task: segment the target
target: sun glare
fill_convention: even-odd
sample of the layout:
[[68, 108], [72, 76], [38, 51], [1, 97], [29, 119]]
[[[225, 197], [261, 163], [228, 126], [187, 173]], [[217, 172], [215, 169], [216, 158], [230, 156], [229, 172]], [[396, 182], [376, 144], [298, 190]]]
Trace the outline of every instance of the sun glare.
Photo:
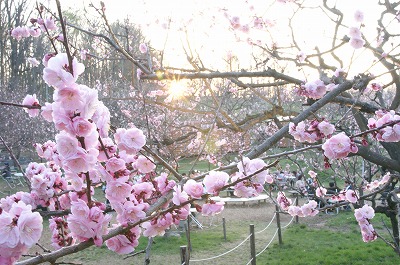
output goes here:
[[181, 81], [172, 81], [169, 86], [168, 92], [170, 96], [174, 99], [178, 99], [183, 97], [187, 89], [187, 87], [185, 83]]

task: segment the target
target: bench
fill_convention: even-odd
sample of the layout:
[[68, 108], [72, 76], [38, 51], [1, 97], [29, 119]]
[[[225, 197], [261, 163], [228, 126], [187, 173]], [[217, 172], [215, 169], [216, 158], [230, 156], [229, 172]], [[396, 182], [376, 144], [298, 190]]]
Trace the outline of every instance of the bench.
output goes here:
[[268, 195], [264, 194], [260, 194], [259, 196], [247, 198], [231, 197], [218, 197], [220, 196], [211, 197], [211, 200], [218, 202], [232, 203], [233, 202], [242, 202], [244, 206], [246, 202], [254, 201], [258, 201], [259, 204], [262, 201], [266, 202], [266, 201], [269, 197]]

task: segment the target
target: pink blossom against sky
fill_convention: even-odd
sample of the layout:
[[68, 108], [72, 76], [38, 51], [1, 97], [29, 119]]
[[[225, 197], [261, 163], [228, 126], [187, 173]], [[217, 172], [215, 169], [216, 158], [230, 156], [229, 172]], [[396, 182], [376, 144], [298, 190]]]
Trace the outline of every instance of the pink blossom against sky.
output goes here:
[[[228, 19], [237, 16], [242, 26], [253, 26], [251, 19], [256, 15], [275, 22], [276, 26], [268, 29], [278, 45], [286, 45], [291, 35], [286, 21], [297, 7], [292, 3], [284, 4], [274, 0], [224, 0], [220, 1], [210, 0], [172, 0], [168, 1], [154, 0], [138, 0], [134, 1], [118, 0], [104, 0], [107, 15], [111, 21], [118, 19], [122, 20], [129, 17], [132, 22], [140, 26], [152, 46], [157, 49], [163, 49], [165, 44], [165, 60], [177, 65], [186, 63], [186, 57], [183, 53], [182, 44], [187, 50], [186, 39], [186, 30], [192, 50], [197, 50], [206, 66], [221, 68], [229, 51], [240, 57], [240, 64], [244, 67], [252, 61], [250, 54], [255, 50], [247, 44], [246, 39], [259, 40], [262, 45], [272, 43], [267, 32], [259, 30], [252, 30], [248, 33], [240, 32], [233, 32]], [[303, 12], [293, 19], [293, 26], [300, 46], [304, 47], [305, 54], [311, 53], [317, 44], [322, 50], [332, 44], [330, 27], [325, 27], [331, 22], [324, 14], [316, 14], [317, 7]], [[344, 23], [348, 29], [343, 28], [340, 38], [349, 32], [348, 28], [361, 25], [355, 19], [355, 13], [361, 11], [364, 15], [364, 27], [361, 32], [372, 42], [376, 34], [376, 25], [374, 24], [379, 13], [375, 5], [376, 1], [354, 0], [337, 0], [335, 5], [345, 13]], [[99, 1], [75, 0], [71, 1], [61, 1], [64, 8], [80, 6], [85, 6], [88, 13], [94, 16], [94, 12], [88, 6], [90, 2], [99, 7]], [[322, 4], [320, 0], [308, 0], [304, 2], [306, 6], [315, 7]], [[358, 56], [357, 60], [366, 60], [364, 56]], [[240, 38], [241, 42], [236, 41], [235, 35]], [[165, 29], [170, 21], [170, 30]], [[361, 65], [371, 64], [369, 62], [365, 64], [357, 62]], [[353, 51], [349, 46], [349, 52]]]

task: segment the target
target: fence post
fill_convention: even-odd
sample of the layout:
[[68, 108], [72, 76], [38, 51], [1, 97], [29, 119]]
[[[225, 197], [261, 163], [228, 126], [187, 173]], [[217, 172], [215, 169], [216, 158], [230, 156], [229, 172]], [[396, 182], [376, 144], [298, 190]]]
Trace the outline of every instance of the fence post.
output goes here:
[[227, 240], [226, 235], [226, 228], [225, 217], [223, 217], [222, 222], [223, 228], [223, 232], [224, 240], [226, 241]]
[[250, 241], [251, 257], [251, 265], [256, 265], [256, 256], [255, 243], [255, 239], [254, 224], [250, 224]]
[[280, 220], [279, 208], [278, 205], [275, 205], [276, 211], [277, 222], [278, 232], [279, 245], [282, 245], [283, 242], [282, 241], [281, 227]]
[[187, 246], [180, 246], [180, 251], [181, 263], [179, 264], [184, 265], [189, 265], [189, 259], [188, 250]]
[[185, 225], [186, 235], [188, 247], [189, 252], [190, 251], [192, 251], [192, 248], [190, 234], [190, 216], [189, 218], [188, 216], [187, 221]]
[[[294, 205], [298, 206], [299, 204], [299, 195], [300, 194], [296, 193], [296, 204]], [[298, 223], [299, 219], [298, 215], [296, 215], [295, 220], [296, 223]]]

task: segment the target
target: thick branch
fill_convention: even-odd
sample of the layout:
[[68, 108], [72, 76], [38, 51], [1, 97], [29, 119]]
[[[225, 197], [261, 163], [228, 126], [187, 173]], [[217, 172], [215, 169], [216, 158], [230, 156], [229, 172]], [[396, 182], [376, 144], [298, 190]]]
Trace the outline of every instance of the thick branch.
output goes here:
[[362, 146], [358, 146], [358, 150], [357, 155], [359, 155], [365, 159], [375, 164], [400, 172], [400, 166], [399, 162], [393, 159], [388, 158], [370, 150], [369, 148]]
[[[324, 97], [317, 101], [313, 104], [307, 109], [294, 118], [292, 121], [296, 124], [304, 120], [312, 114], [320, 109], [335, 98], [335, 97], [339, 95], [347, 90], [351, 89], [355, 83], [355, 81], [347, 81], [339, 85], [336, 89], [335, 89], [326, 94]], [[288, 132], [289, 128], [289, 123], [279, 130], [272, 136], [266, 140], [261, 144], [248, 153], [246, 156], [250, 158], [254, 158], [259, 156], [266, 151], [280, 140]], [[370, 80], [370, 78], [362, 78], [358, 84], [357, 82], [357, 86], [366, 86]]]
[[142, 76], [141, 79], [146, 80], [170, 80], [193, 79], [202, 79], [225, 78], [230, 78], [253, 77], [272, 77], [275, 79], [280, 79], [292, 83], [297, 84], [301, 84], [303, 81], [284, 74], [280, 73], [273, 69], [269, 68], [270, 69], [264, 71], [258, 72], [250, 72], [246, 71], [236, 72], [216, 72], [206, 73], [202, 72], [196, 73], [174, 73], [164, 72], [160, 71], [155, 74], [151, 74]]

